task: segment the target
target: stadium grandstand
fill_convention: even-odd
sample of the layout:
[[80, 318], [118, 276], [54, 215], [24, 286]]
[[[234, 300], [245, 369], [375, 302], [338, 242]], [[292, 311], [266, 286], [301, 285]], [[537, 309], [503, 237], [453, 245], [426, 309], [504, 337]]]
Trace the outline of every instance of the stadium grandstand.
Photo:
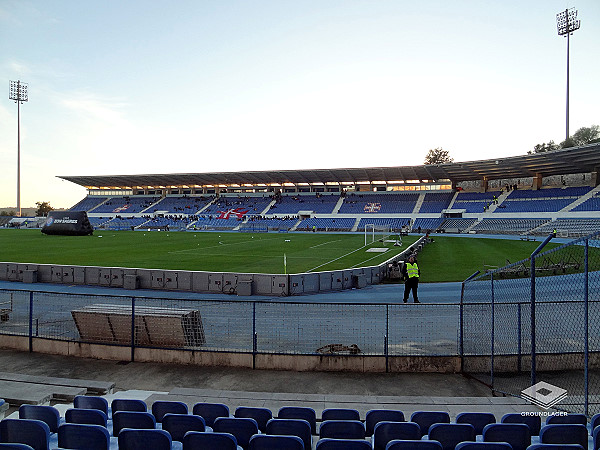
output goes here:
[[366, 225], [382, 226], [394, 231], [539, 235], [555, 230], [564, 237], [581, 235], [600, 228], [599, 147], [597, 143], [586, 146], [507, 158], [417, 166], [244, 172], [95, 176], [61, 176], [61, 178], [85, 187], [89, 194], [70, 210], [86, 210], [93, 226], [100, 229], [128, 229], [309, 231], [363, 232]]

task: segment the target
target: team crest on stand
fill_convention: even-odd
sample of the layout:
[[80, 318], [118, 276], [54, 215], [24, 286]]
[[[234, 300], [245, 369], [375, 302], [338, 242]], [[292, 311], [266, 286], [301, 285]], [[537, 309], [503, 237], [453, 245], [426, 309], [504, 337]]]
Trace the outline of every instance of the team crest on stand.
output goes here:
[[231, 216], [235, 216], [238, 219], [242, 219], [245, 214], [250, 210], [248, 209], [240, 208], [236, 208], [234, 209], [230, 209], [226, 211], [217, 211], [219, 214], [218, 219], [230, 219]]
[[368, 213], [379, 212], [381, 208], [381, 203], [377, 203], [369, 202], [364, 207], [364, 211]]

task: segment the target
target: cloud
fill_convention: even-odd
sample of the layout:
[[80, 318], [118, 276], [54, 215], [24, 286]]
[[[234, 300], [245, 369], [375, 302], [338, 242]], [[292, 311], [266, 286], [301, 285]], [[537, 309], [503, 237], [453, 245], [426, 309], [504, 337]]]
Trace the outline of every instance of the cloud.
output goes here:
[[69, 97], [61, 98], [59, 101], [61, 105], [78, 114], [82, 115], [86, 118], [91, 120], [104, 122], [105, 124], [118, 125], [123, 125], [125, 120], [123, 117], [123, 109], [128, 105], [117, 99], [104, 99], [94, 94], [88, 93], [80, 93]]

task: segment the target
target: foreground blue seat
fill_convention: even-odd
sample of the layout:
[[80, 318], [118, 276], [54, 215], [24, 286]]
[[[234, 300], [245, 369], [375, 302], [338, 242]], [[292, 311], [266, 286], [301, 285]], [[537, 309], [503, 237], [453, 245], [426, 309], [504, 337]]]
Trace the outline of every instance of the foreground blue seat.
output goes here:
[[229, 433], [211, 432], [213, 433], [199, 432], [189, 432], [185, 434], [183, 441], [183, 450], [238, 450], [242, 447], [238, 447], [236, 437]]
[[295, 436], [274, 435], [256, 434], [250, 438], [249, 445], [249, 450], [303, 450], [305, 449], [303, 441], [299, 437]]
[[496, 423], [496, 419], [493, 413], [486, 412], [465, 412], [459, 413], [456, 417], [456, 423], [465, 423], [473, 425], [476, 435], [482, 435], [483, 429], [486, 425]]
[[111, 408], [113, 416], [117, 412], [123, 411], [140, 412], [147, 412], [147, 405], [142, 400], [134, 399], [114, 399], [111, 403]]
[[579, 424], [587, 426], [587, 417], [583, 414], [568, 414], [564, 415], [552, 415], [547, 418], [546, 423], [547, 425], [552, 424]]
[[41, 420], [47, 424], [51, 433], [56, 433], [60, 424], [60, 414], [56, 408], [52, 406], [36, 405], [23, 404], [19, 408], [19, 419], [30, 419]]
[[505, 442], [511, 445], [514, 450], [525, 450], [531, 443], [531, 434], [529, 426], [524, 423], [498, 423], [486, 425], [483, 431], [483, 442]]
[[162, 420], [165, 414], [188, 414], [188, 408], [186, 403], [178, 401], [155, 401], [152, 405], [151, 409], [157, 423], [162, 423]]
[[26, 444], [16, 443], [0, 443], [0, 450], [32, 450], [34, 449], [30, 446]]
[[305, 420], [309, 423], [311, 427], [311, 431], [312, 435], [317, 435], [316, 426], [316, 413], [314, 409], [309, 407], [295, 407], [289, 406], [280, 408], [277, 415], [277, 418], [282, 419], [301, 419]]
[[595, 427], [592, 432], [593, 442], [593, 450], [598, 450], [600, 447], [600, 427]]
[[107, 429], [101, 425], [87, 424], [64, 423], [58, 429], [58, 447], [66, 449], [74, 449], [99, 450], [109, 450], [110, 446], [110, 435]]
[[538, 415], [523, 415], [519, 413], [509, 413], [504, 415], [501, 419], [501, 423], [519, 423], [528, 425], [530, 432], [530, 436], [538, 436], [541, 428], [541, 417]]
[[125, 428], [142, 429], [152, 429], [156, 428], [156, 422], [154, 417], [150, 412], [130, 411], [118, 411], [113, 413], [113, 436], [119, 436], [120, 431]]
[[365, 440], [358, 440], [338, 439], [324, 438], [317, 441], [316, 450], [371, 450], [371, 446], [369, 442]]
[[328, 408], [323, 410], [321, 418], [323, 422], [333, 420], [348, 420], [359, 421], [360, 417], [359, 413], [356, 409], [338, 408]]
[[455, 450], [513, 450], [509, 443], [503, 442], [463, 442], [458, 444], [455, 448]]
[[272, 419], [267, 422], [266, 430], [266, 434], [271, 435], [277, 435], [296, 436], [303, 440], [305, 450], [312, 450], [312, 436], [310, 424], [306, 420], [298, 419]]
[[269, 408], [253, 407], [237, 407], [234, 413], [234, 417], [239, 418], [253, 418], [257, 423], [259, 430], [264, 433], [266, 429], [267, 422], [273, 418], [272, 412]]
[[34, 450], [48, 450], [49, 446], [50, 430], [47, 424], [43, 421], [32, 419], [5, 419], [0, 422], [0, 442], [7, 443], [18, 443], [30, 445]]
[[417, 423], [420, 427], [421, 432], [421, 436], [425, 436], [428, 432], [431, 425], [438, 423], [450, 423], [450, 418], [449, 413], [442, 411], [415, 411], [411, 416], [411, 422]]
[[600, 413], [596, 413], [590, 420], [590, 434], [592, 434], [595, 428], [599, 425], [600, 425]]
[[584, 425], [578, 424], [552, 424], [546, 425], [540, 430], [540, 443], [551, 444], [579, 444], [584, 448], [588, 448], [588, 434], [587, 429]]
[[258, 426], [255, 420], [251, 418], [242, 418], [220, 417], [215, 420], [213, 428], [215, 432], [223, 432], [232, 434], [237, 439], [237, 444], [244, 449], [248, 449], [250, 438], [254, 435], [259, 433]]
[[107, 428], [107, 422], [108, 420], [106, 414], [100, 410], [96, 409], [70, 408], [65, 413], [65, 423], [75, 423], [82, 424], [99, 425]]
[[582, 448], [580, 444], [546, 444], [539, 443], [530, 445], [527, 450], [587, 450]]
[[441, 423], [431, 425], [428, 434], [429, 440], [435, 440], [441, 443], [444, 450], [453, 450], [460, 442], [474, 442], [476, 438], [475, 430], [473, 425], [465, 423], [451, 423], [449, 424]]
[[172, 442], [171, 438], [168, 432], [158, 429], [133, 429], [125, 428], [119, 433], [118, 440], [118, 444], [119, 450], [171, 450]]
[[362, 422], [354, 420], [330, 420], [322, 423], [319, 430], [320, 438], [345, 439], [365, 439], [365, 428]]
[[177, 441], [182, 442], [185, 435], [188, 431], [201, 432], [205, 432], [206, 430], [205, 421], [201, 416], [185, 414], [172, 414], [168, 413], [163, 418], [162, 425], [162, 429], [169, 432], [173, 441]]
[[442, 445], [440, 442], [431, 440], [393, 440], [386, 445], [386, 450], [442, 450]]
[[210, 403], [198, 402], [193, 407], [193, 414], [203, 417], [207, 426], [213, 427], [215, 419], [219, 417], [229, 417], [229, 409], [226, 405], [219, 403]]
[[89, 396], [79, 395], [74, 398], [74, 408], [92, 409], [96, 409], [102, 411], [108, 418], [109, 414], [109, 406], [107, 401], [105, 398], [97, 396]]
[[370, 437], [373, 435], [376, 424], [380, 422], [405, 422], [405, 417], [403, 412], [399, 410], [370, 410], [366, 413], [365, 420], [366, 436]]
[[379, 422], [375, 427], [372, 439], [374, 450], [384, 450], [389, 442], [395, 440], [417, 440], [421, 439], [421, 433], [420, 426], [413, 422]]

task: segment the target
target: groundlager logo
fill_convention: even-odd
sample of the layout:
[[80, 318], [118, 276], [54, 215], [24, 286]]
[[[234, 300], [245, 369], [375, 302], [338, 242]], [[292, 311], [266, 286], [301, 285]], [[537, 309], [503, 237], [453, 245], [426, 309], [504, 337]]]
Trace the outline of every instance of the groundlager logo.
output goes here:
[[557, 403], [563, 400], [567, 395], [567, 391], [561, 388], [542, 381], [526, 389], [521, 391], [522, 397], [523, 398], [545, 409], [549, 409]]

